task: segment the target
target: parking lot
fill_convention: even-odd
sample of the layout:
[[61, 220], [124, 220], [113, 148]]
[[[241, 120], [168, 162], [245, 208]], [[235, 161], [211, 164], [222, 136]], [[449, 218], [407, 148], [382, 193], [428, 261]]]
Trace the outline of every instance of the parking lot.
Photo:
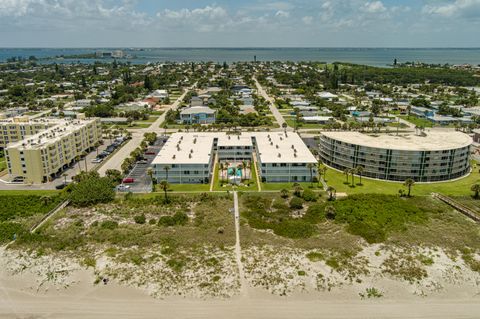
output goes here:
[[133, 168], [129, 173], [124, 179], [124, 181], [130, 181], [127, 183], [122, 184], [117, 187], [117, 190], [121, 192], [144, 193], [152, 192], [152, 182], [150, 177], [147, 173], [147, 171], [155, 157], [157, 156], [164, 144], [164, 140], [166, 141], [167, 137], [159, 136], [157, 140], [154, 145], [149, 146], [147, 150], [144, 154], [144, 159], [137, 162]]

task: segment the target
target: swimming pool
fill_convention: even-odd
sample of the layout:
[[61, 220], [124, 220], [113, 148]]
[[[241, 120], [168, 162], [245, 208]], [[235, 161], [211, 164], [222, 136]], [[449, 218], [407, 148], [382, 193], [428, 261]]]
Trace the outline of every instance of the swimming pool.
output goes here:
[[[241, 177], [242, 175], [242, 171], [241, 169], [237, 169], [236, 172], [236, 176]], [[227, 173], [228, 171], [228, 176], [231, 176], [233, 171], [233, 168], [228, 168]]]

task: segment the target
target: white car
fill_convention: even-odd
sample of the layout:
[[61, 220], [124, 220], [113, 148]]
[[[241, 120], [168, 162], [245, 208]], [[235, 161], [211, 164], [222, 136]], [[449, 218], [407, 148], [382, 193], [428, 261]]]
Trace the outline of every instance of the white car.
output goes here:
[[122, 184], [120, 185], [116, 188], [120, 191], [126, 191], [130, 189], [130, 187], [131, 186]]
[[101, 158], [94, 158], [96, 159], [92, 159], [91, 162], [91, 163], [98, 164], [96, 163], [100, 163], [104, 160]]

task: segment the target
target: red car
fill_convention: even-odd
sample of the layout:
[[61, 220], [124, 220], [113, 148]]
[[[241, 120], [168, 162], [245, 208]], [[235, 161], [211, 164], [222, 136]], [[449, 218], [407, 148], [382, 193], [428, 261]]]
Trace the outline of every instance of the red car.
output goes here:
[[128, 184], [133, 183], [135, 182], [134, 178], [124, 178], [122, 182], [124, 183], [122, 184]]
[[155, 155], [157, 154], [153, 151], [148, 150], [143, 154], [148, 155]]

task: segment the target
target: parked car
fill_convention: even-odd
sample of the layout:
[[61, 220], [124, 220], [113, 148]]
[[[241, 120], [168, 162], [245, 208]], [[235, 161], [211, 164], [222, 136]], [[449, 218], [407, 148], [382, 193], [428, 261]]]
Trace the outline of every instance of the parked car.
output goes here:
[[58, 190], [61, 190], [65, 188], [67, 185], [68, 187], [68, 183], [63, 183], [58, 185], [57, 185], [54, 187]]
[[126, 191], [130, 189], [130, 186], [128, 185], [127, 185], [122, 184], [118, 185], [117, 189], [120, 191]]
[[98, 157], [96, 158], [91, 160], [91, 163], [97, 164], [102, 162], [103, 160], [103, 158], [98, 158]]
[[135, 179], [133, 178], [124, 178], [122, 182], [124, 184], [130, 184], [135, 182]]
[[148, 160], [145, 159], [141, 159], [137, 161], [137, 164], [148, 164]]
[[143, 154], [148, 155], [156, 155], [156, 153], [155, 152], [151, 150], [148, 150]]

